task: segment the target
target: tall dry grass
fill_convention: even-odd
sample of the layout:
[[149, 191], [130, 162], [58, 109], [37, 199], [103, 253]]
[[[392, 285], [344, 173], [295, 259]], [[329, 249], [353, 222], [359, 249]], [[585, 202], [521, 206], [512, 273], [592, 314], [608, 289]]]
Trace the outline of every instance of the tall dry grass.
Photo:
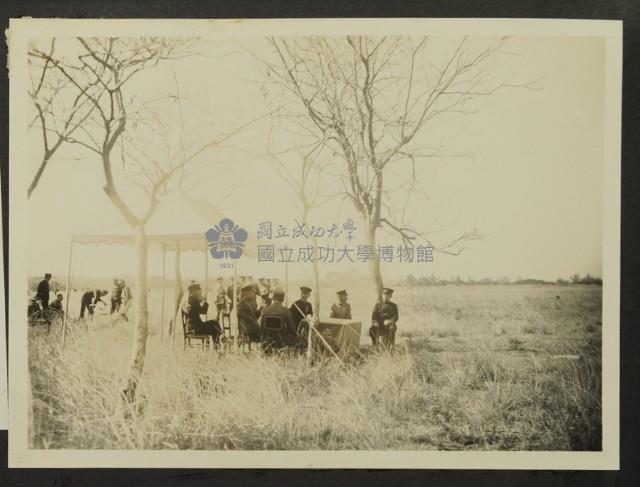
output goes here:
[[[302, 358], [233, 353], [220, 354], [195, 350], [183, 351], [179, 342], [173, 351], [156, 336], [150, 337], [144, 375], [135, 405], [124, 404], [119, 394], [130, 351], [132, 335], [129, 323], [97, 320], [90, 328], [71, 335], [63, 354], [55, 339], [31, 329], [29, 358], [33, 396], [30, 437], [32, 448], [132, 449], [426, 449], [596, 450], [601, 448], [601, 375], [599, 334], [586, 331], [584, 322], [591, 323], [594, 295], [567, 295], [558, 309], [554, 297], [539, 296], [530, 303], [526, 297], [487, 296], [486, 291], [446, 305], [445, 298], [432, 297], [428, 314], [420, 311], [419, 289], [402, 307], [405, 338], [394, 353], [371, 352], [344, 367], [329, 358], [310, 364]], [[529, 332], [518, 323], [530, 323]], [[547, 318], [535, 326], [540, 315]], [[554, 332], [544, 333], [547, 325]]]

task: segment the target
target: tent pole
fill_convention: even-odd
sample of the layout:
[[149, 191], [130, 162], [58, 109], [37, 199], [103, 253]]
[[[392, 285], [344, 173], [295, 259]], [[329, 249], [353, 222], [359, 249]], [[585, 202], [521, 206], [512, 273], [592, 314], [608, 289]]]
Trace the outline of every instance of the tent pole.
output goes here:
[[234, 349], [237, 350], [238, 345], [238, 341], [239, 325], [237, 315], [237, 289], [236, 289], [238, 277], [237, 262], [234, 265], [234, 273], [232, 281], [232, 286], [233, 290], [232, 295], [232, 317], [232, 321], [234, 324]]
[[163, 343], [164, 337], [164, 319], [165, 297], [165, 286], [166, 250], [164, 244], [162, 244], [162, 269], [161, 273], [162, 277], [161, 286], [161, 291], [160, 324], [160, 335], [161, 343]]
[[285, 259], [285, 300], [284, 302], [285, 306], [288, 306], [289, 292], [288, 268], [288, 263]]
[[[204, 302], [207, 303], [208, 283], [208, 261], [209, 263], [207, 252], [208, 254], [208, 248], [206, 243], [205, 241], [204, 252], [204, 261], [205, 259], [204, 266]], [[208, 309], [207, 307], [207, 312], [205, 312], [205, 319], [209, 318], [208, 317]]]
[[175, 303], [177, 307], [173, 320], [173, 324], [171, 332], [171, 350], [173, 351], [175, 341], [176, 331], [176, 327], [178, 326], [181, 319], [181, 305], [178, 301], [180, 297], [181, 285], [180, 260], [180, 242], [179, 239], [176, 243], [175, 262], [174, 261], [175, 269]]
[[66, 283], [66, 291], [65, 312], [63, 318], [62, 335], [61, 344], [62, 350], [64, 350], [66, 334], [66, 327], [68, 318], [71, 281], [72, 258], [73, 256], [73, 245], [74, 241], [71, 238], [69, 246], [68, 269]]

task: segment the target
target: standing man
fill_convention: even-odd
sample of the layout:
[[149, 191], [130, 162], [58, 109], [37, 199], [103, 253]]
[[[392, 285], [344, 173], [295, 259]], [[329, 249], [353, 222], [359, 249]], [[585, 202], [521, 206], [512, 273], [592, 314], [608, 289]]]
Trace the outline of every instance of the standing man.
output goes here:
[[111, 293], [111, 305], [110, 314], [113, 314], [114, 312], [119, 311], [122, 303], [122, 295], [123, 285], [122, 287], [123, 282], [116, 278], [117, 279], [113, 279], [113, 285]]
[[312, 305], [309, 301], [309, 299], [312, 289], [303, 285], [300, 289], [301, 293], [301, 297], [291, 305], [290, 309], [296, 329], [297, 330], [302, 320], [312, 321], [313, 311]]
[[218, 286], [216, 292], [216, 305], [218, 320], [222, 321], [222, 315], [230, 312], [228, 304], [229, 303], [229, 299], [224, 285], [224, 281], [223, 277], [217, 277]]
[[346, 290], [341, 290], [337, 292], [338, 302], [333, 304], [331, 309], [330, 318], [347, 319], [352, 319], [351, 307], [347, 300], [348, 295]]
[[49, 305], [50, 291], [49, 282], [52, 276], [49, 272], [44, 275], [44, 279], [38, 284], [35, 300], [40, 301], [43, 309], [47, 309]]
[[261, 331], [257, 321], [258, 313], [258, 309], [255, 290], [255, 286], [251, 284], [246, 284], [241, 290], [241, 299], [238, 304], [237, 309], [238, 326], [240, 334], [245, 336], [252, 341], [260, 341], [261, 337]]
[[383, 288], [382, 301], [375, 304], [372, 313], [372, 324], [369, 330], [369, 334], [372, 340], [373, 346], [378, 346], [380, 337], [386, 337], [386, 344], [390, 346], [395, 346], [395, 336], [399, 314], [397, 305], [391, 301], [393, 289], [387, 288]]
[[125, 281], [124, 279], [121, 279], [119, 284], [121, 289], [121, 297], [120, 314], [124, 319], [128, 321], [128, 314], [131, 309], [133, 297], [132, 291], [129, 285]]

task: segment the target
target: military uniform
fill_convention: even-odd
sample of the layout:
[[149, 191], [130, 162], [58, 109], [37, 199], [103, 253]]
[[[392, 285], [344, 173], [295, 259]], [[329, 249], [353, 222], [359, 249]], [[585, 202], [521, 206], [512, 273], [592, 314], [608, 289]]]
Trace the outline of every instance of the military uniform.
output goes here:
[[[397, 305], [390, 301], [382, 301], [375, 304], [372, 313], [372, 325], [369, 330], [369, 334], [372, 340], [374, 346], [378, 345], [378, 342], [381, 335], [386, 335], [390, 345], [395, 345], [395, 336], [399, 314]], [[393, 291], [385, 287], [385, 292], [390, 295]]]
[[331, 308], [330, 318], [347, 319], [352, 319], [351, 308], [350, 303], [334, 303]]
[[306, 318], [306, 316], [313, 314], [313, 308], [311, 303], [307, 301], [306, 302], [301, 299], [294, 302], [290, 309], [294, 324], [296, 329], [302, 320]]

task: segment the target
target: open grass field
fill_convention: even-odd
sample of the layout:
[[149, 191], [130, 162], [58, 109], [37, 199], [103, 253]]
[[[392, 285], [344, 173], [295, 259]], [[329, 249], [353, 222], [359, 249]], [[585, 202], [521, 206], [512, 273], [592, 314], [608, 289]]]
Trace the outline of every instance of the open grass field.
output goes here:
[[[34, 448], [114, 449], [360, 449], [507, 450], [599, 450], [601, 446], [601, 287], [588, 285], [556, 286], [458, 286], [397, 288], [393, 300], [400, 306], [399, 341], [393, 353], [367, 351], [363, 346], [364, 356], [344, 367], [329, 359], [309, 364], [301, 357], [266, 357], [259, 354], [227, 353], [223, 355], [191, 349], [183, 352], [180, 335], [173, 350], [159, 341], [157, 307], [153, 307], [144, 374], [134, 406], [123, 405], [119, 394], [131, 351], [132, 324], [99, 317], [87, 328], [70, 335], [63, 355], [55, 337], [30, 329], [29, 352], [32, 392], [30, 419], [30, 445]], [[363, 330], [368, 328], [370, 305], [356, 290], [350, 294], [355, 318], [363, 321]], [[364, 330], [361, 343], [368, 342]]]

